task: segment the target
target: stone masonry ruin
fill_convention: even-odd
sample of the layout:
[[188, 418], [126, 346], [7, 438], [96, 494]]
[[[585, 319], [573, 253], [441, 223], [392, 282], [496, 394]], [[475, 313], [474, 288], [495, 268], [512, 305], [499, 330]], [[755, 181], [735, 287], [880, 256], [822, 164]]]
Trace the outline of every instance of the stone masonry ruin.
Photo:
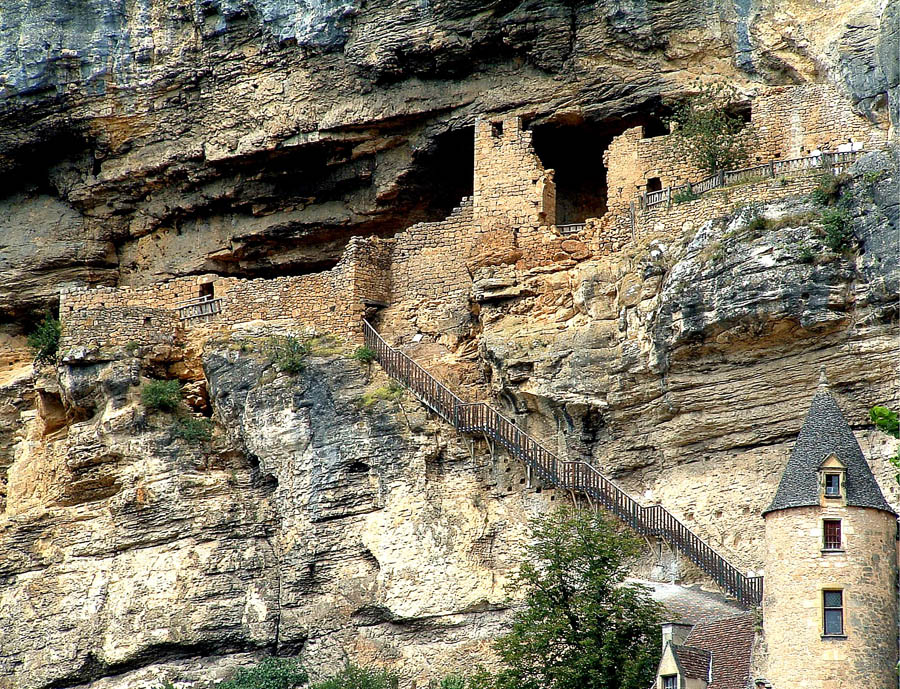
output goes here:
[[[468, 326], [468, 307], [474, 270], [481, 266], [510, 266], [522, 269], [543, 265], [573, 263], [615, 251], [634, 241], [667, 240], [743, 203], [770, 200], [811, 191], [822, 171], [814, 165], [770, 179], [756, 180], [727, 189], [714, 189], [692, 202], [641, 207], [650, 180], [658, 180], [663, 188], [700, 179], [703, 173], [674, 154], [655, 120], [610, 137], [609, 131], [583, 125], [538, 130], [543, 146], [577, 145], [577, 136], [587, 131], [594, 140], [583, 158], [545, 155], [547, 161], [578, 162], [565, 175], [583, 174], [587, 160], [594, 160], [594, 173], [584, 177], [600, 187], [592, 197], [581, 186], [561, 204], [556, 170], [544, 167], [521, 117], [480, 120], [475, 129], [472, 190], [444, 220], [417, 224], [388, 238], [352, 238], [336, 266], [324, 272], [255, 280], [207, 275], [178, 278], [147, 287], [94, 289], [75, 287], [63, 288], [60, 305], [64, 349], [158, 338], [158, 320], [170, 312], [171, 327], [164, 330], [177, 338], [182, 327], [221, 327], [246, 321], [294, 318], [319, 331], [332, 332], [352, 341], [360, 341], [360, 320], [369, 308], [380, 308], [379, 321], [398, 342], [417, 333], [455, 332], [462, 337]], [[813, 152], [879, 148], [885, 144], [885, 133], [854, 113], [828, 85], [764, 88], [753, 102], [751, 119], [760, 137], [753, 158], [767, 162], [808, 156]], [[469, 162], [458, 150], [469, 134], [462, 130], [445, 135], [449, 145], [432, 153], [439, 168], [454, 170], [443, 203], [469, 188], [465, 183]], [[174, 308], [205, 296], [217, 300], [216, 319], [178, 319]], [[575, 224], [560, 222], [589, 213], [596, 213]], [[111, 309], [130, 308], [128, 319], [119, 317]], [[144, 321], [136, 315], [141, 308], [148, 311]], [[595, 159], [602, 149], [602, 164]]]

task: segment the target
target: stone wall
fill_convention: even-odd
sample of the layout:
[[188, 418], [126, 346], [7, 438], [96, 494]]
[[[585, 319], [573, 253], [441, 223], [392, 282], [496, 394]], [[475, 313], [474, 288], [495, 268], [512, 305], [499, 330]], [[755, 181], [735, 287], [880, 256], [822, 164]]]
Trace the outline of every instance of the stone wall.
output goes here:
[[174, 344], [181, 336], [183, 330], [176, 311], [167, 309], [138, 306], [110, 306], [79, 309], [66, 317], [60, 343], [60, 349], [64, 354], [75, 347], [88, 347], [86, 348], [141, 346], [161, 344]]
[[[766, 517], [766, 548], [765, 590], [763, 604], [767, 661], [766, 677], [776, 689], [842, 689], [853, 687], [888, 689], [896, 686], [898, 600], [896, 593], [897, 570], [896, 519], [889, 513], [868, 508], [840, 507], [803, 507], [776, 511]], [[823, 589], [843, 589], [845, 638], [823, 638]], [[823, 553], [823, 518], [840, 518], [842, 522], [844, 552]], [[816, 673], [798, 674], [797, 668], [818, 668]]]
[[444, 221], [417, 224], [393, 237], [393, 251], [390, 269], [391, 279], [390, 307], [382, 315], [381, 325], [395, 338], [438, 329], [453, 323], [461, 324], [467, 316], [467, 305], [471, 284], [467, 263], [472, 250], [477, 232], [473, 217], [473, 200], [466, 198]]
[[[680, 153], [669, 135], [645, 138], [644, 127], [633, 127], [614, 138], [604, 155], [604, 164], [608, 171], [608, 212], [603, 218], [588, 224], [591, 249], [596, 254], [605, 254], [618, 249], [626, 241], [645, 235], [661, 222], [666, 230], [688, 220], [697, 223], [728, 209], [728, 203], [745, 203], [804, 193], [812, 188], [806, 181], [800, 185], [745, 185], [719, 196], [716, 201], [707, 201], [710, 191], [697, 201], [671, 207], [659, 206], [642, 211], [637, 199], [646, 189], [648, 179], [659, 178], [661, 189], [699, 181], [708, 175]], [[882, 148], [887, 140], [885, 132], [853, 112], [848, 102], [829, 84], [807, 84], [798, 86], [765, 87], [752, 101], [751, 125], [756, 137], [748, 164], [808, 156], [813, 150], [834, 151], [851, 142], [866, 149]], [[805, 180], [817, 176], [812, 172]], [[634, 235], [627, 231], [634, 226]]]
[[545, 225], [555, 223], [555, 190], [552, 171], [545, 171], [532, 146], [532, 133], [524, 129], [521, 117], [512, 117], [492, 122], [481, 120], [476, 123], [475, 135], [474, 220], [486, 230], [504, 226]]
[[[307, 275], [249, 280], [208, 275], [179, 278], [147, 287], [102, 288], [63, 290], [60, 300], [60, 318], [63, 325], [63, 347], [118, 345], [134, 342], [156, 342], [160, 332], [180, 335], [183, 328], [206, 327], [208, 323], [224, 326], [256, 320], [295, 319], [318, 331], [333, 333], [354, 341], [361, 340], [361, 320], [367, 303], [387, 303], [390, 299], [390, 258], [393, 245], [391, 240], [352, 238], [338, 266], [328, 271]], [[177, 308], [180, 303], [201, 296], [201, 285], [211, 285], [213, 297], [221, 300], [221, 312], [210, 321], [192, 320], [180, 321]]]
[[129, 306], [165, 309], [174, 309], [181, 302], [199, 297], [202, 283], [210, 281], [210, 276], [193, 276], [178, 278], [144, 287], [100, 287], [92, 288], [82, 287], [62, 289], [60, 297], [60, 318], [63, 322], [71, 315], [80, 310], [87, 309], [120, 306]]
[[886, 142], [886, 133], [852, 110], [849, 102], [830, 84], [805, 84], [793, 86], [767, 87], [752, 102], [751, 123], [758, 137], [751, 164], [774, 159], [788, 159], [808, 155], [814, 150], [827, 151], [836, 150], [842, 145], [852, 142], [868, 150], [883, 147]]
[[757, 182], [741, 183], [712, 190], [701, 195], [698, 199], [681, 203], [661, 204], [635, 213], [635, 239], [653, 236], [672, 238], [698, 227], [707, 220], [727, 214], [739, 207], [752, 203], [761, 203], [789, 197], [794, 198], [809, 194], [817, 185], [823, 172], [816, 168], [775, 178], [769, 178]]

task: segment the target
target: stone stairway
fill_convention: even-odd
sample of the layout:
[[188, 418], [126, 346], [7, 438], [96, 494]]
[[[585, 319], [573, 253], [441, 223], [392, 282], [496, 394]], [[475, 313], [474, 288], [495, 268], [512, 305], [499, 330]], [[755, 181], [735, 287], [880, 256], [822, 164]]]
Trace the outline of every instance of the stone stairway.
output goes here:
[[389, 345], [368, 322], [364, 321], [365, 345], [375, 352], [376, 357], [387, 374], [404, 384], [431, 410], [462, 433], [481, 436], [525, 463], [533, 475], [552, 486], [582, 494], [616, 516], [639, 534], [660, 538], [681, 552], [712, 578], [723, 591], [748, 608], [761, 605], [763, 578], [746, 576], [702, 540], [661, 505], [642, 506], [587, 462], [561, 460], [508, 419], [486, 404], [465, 402], [410, 358]]

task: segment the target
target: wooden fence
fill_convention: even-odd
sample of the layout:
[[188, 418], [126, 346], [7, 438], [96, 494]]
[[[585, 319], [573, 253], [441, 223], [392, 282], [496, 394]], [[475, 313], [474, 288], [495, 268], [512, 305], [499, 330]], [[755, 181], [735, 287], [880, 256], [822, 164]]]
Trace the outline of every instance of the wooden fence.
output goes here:
[[734, 184], [776, 177], [786, 173], [818, 168], [835, 175], [842, 173], [863, 151], [847, 151], [845, 152], [828, 152], [792, 159], [771, 161], [765, 164], [727, 171], [719, 171], [697, 182], [668, 188], [657, 191], [643, 193], [639, 198], [641, 209], [647, 209], [665, 203], [671, 203], [674, 196], [680, 193], [698, 196], [713, 189]]
[[197, 321], [204, 322], [210, 320], [217, 314], [221, 312], [221, 298], [215, 298], [211, 296], [204, 296], [179, 303], [176, 307], [178, 311], [180, 320], [185, 321]]
[[661, 505], [642, 506], [587, 462], [561, 460], [500, 413], [484, 403], [466, 403], [406, 355], [391, 347], [368, 322], [364, 321], [365, 344], [372, 350], [387, 374], [403, 383], [431, 410], [462, 433], [481, 435], [525, 463], [536, 477], [552, 486], [581, 493], [613, 514], [640, 534], [661, 538], [680, 551], [717, 582], [720, 587], [744, 605], [752, 607], [761, 605], [763, 578], [744, 575], [677, 519]]

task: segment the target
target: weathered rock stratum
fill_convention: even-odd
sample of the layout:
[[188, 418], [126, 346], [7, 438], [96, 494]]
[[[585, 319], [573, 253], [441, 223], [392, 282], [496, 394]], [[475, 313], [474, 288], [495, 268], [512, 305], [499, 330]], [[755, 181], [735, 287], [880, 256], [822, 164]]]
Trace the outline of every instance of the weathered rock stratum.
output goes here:
[[54, 303], [59, 282], [146, 283], [167, 277], [204, 272], [261, 276], [318, 270], [335, 262], [350, 234], [391, 234], [423, 219], [440, 219], [471, 189], [471, 140], [474, 118], [495, 113], [521, 113], [552, 136], [566, 124], [563, 141], [577, 151], [579, 137], [617, 135], [628, 123], [653, 121], [698, 76], [716, 74], [749, 93], [759, 84], [830, 80], [870, 119], [898, 124], [898, 10], [895, 3], [779, 3], [777, 7], [719, 0], [699, 8], [689, 0], [617, 2], [367, 2], [260, 0], [195, 2], [148, 0], [127, 4], [106, 1], [34, 3], [11, 1], [0, 10], [0, 170], [4, 191], [0, 207], [0, 314], [28, 317]]
[[[579, 169], [594, 164], [612, 137], [635, 125], [657, 128], [696, 77], [715, 75], [748, 96], [764, 85], [827, 82], [896, 143], [900, 112], [900, 4], [878, 0], [760, 3], [682, 0], [518, 1], [143, 0], [127, 3], [5, 0], [0, 12], [0, 689], [150, 689], [167, 677], [201, 686], [269, 653], [298, 655], [316, 676], [350, 659], [393, 667], [419, 682], [493, 659], [489, 648], [515, 602], [505, 588], [527, 538], [527, 520], [569, 497], [529, 481], [521, 467], [482, 443], [455, 436], [378, 370], [348, 357], [354, 346], [318, 332], [305, 371], [289, 376], [271, 363], [265, 344], [272, 333], [311, 336], [295, 322], [246, 323], [184, 347], [136, 342], [69, 351], [59, 365], [34, 364], [24, 336], [66, 285], [147, 285], [170, 277], [206, 274], [264, 278], [317, 272], [335, 265], [352, 235], [392, 236], [421, 220], [439, 220], [472, 193], [474, 123], [479, 118], [519, 114], [533, 131], [536, 153]], [[887, 498], [900, 508], [900, 493], [887, 460], [897, 445], [867, 425], [868, 407], [896, 405], [900, 221], [896, 191], [900, 172], [895, 146], [861, 157], [845, 183], [849, 249], [833, 252], [822, 240], [822, 208], [803, 196], [751, 204], [684, 226], [672, 241], [637, 242], [595, 258], [579, 241], [561, 260], [529, 268], [508, 257], [465, 266], [472, 283], [465, 310], [434, 314], [422, 303], [409, 328], [426, 336], [406, 349], [439, 377], [496, 406], [564, 457], [590, 461], [645, 503], [660, 501], [731, 561], [757, 574], [762, 566], [762, 511], [772, 496], [823, 365]], [[182, 414], [212, 423], [211, 442], [186, 440], [175, 415], [147, 410], [139, 390], [151, 378], [180, 379], [186, 392]], [[658, 543], [649, 543], [635, 575], [712, 587], [702, 574]]]

